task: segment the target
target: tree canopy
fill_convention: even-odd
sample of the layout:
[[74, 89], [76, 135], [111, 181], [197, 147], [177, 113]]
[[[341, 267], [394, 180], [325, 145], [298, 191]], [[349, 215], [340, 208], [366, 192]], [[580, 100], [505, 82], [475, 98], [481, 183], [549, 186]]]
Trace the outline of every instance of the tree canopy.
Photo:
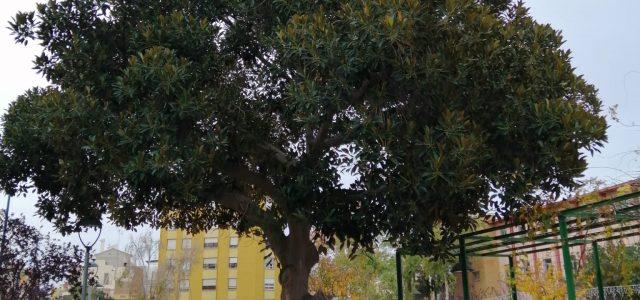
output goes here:
[[66, 233], [100, 223], [104, 215], [125, 228], [147, 223], [156, 226], [173, 226], [198, 231], [216, 226], [261, 234], [283, 265], [282, 280], [286, 296], [290, 285], [306, 286], [308, 272], [318, 259], [318, 249], [309, 240], [310, 230], [329, 247], [342, 240], [346, 246], [368, 248], [384, 233], [394, 244], [428, 254], [440, 254], [458, 233], [473, 226], [474, 218], [491, 211], [500, 216], [576, 185], [575, 179], [586, 167], [586, 154], [598, 150], [606, 140], [606, 124], [595, 88], [575, 73], [559, 32], [532, 19], [523, 4], [502, 0], [391, 0], [315, 1], [57, 0], [38, 5], [36, 12], [19, 12], [10, 25], [18, 43], [36, 42], [43, 46], [42, 54], [35, 58], [35, 68], [52, 84], [27, 91], [13, 102], [3, 119], [0, 167], [1, 185], [9, 193], [37, 191], [39, 212]]

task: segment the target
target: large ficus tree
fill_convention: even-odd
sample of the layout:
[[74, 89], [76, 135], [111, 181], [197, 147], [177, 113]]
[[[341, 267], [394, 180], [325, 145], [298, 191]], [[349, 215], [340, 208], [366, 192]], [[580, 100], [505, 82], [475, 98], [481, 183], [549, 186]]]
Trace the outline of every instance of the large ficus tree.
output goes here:
[[395, 245], [429, 254], [440, 254], [460, 231], [470, 228], [475, 217], [491, 212], [499, 216], [575, 185], [575, 179], [586, 167], [585, 154], [598, 150], [606, 139], [606, 125], [595, 88], [575, 73], [559, 32], [534, 21], [522, 5], [504, 0], [369, 0], [335, 1], [284, 0], [262, 1], [112, 0], [60, 0], [38, 5], [36, 12], [20, 12], [11, 24], [17, 43], [38, 42], [44, 50], [35, 60], [35, 68], [49, 80], [50, 86], [31, 89], [14, 101], [3, 119], [1, 185], [10, 194], [34, 189], [39, 195], [39, 212], [66, 233], [99, 223], [104, 215], [125, 228], [147, 223], [156, 226], [175, 226], [197, 232], [216, 226], [262, 235], [282, 266], [283, 299], [307, 298], [308, 275], [321, 250], [334, 244], [370, 248], [377, 236], [386, 235]]

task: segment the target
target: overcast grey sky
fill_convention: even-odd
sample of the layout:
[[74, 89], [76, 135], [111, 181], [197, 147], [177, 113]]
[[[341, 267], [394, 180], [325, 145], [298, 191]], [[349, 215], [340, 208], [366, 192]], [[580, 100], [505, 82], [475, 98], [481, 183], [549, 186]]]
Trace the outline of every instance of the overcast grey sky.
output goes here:
[[[527, 5], [531, 7], [531, 13], [540, 22], [551, 24], [554, 28], [562, 30], [566, 42], [565, 47], [571, 49], [573, 54], [572, 62], [578, 73], [584, 74], [585, 78], [599, 89], [599, 94], [605, 106], [619, 105], [620, 122], [629, 125], [640, 122], [640, 33], [640, 19], [637, 14], [640, 10], [640, 1], [635, 0], [617, 1], [587, 0], [556, 1], [550, 0], [527, 0]], [[640, 150], [640, 125], [636, 127], [629, 127], [611, 121], [608, 132], [609, 142], [601, 153], [591, 158], [589, 168], [585, 175], [597, 177], [613, 183], [640, 177], [640, 154], [633, 151]]]
[[[531, 13], [538, 21], [551, 24], [554, 28], [562, 30], [566, 42], [565, 46], [573, 51], [573, 66], [591, 82], [599, 88], [600, 96], [606, 107], [618, 105], [621, 122], [627, 124], [640, 123], [640, 38], [640, 18], [636, 17], [640, 9], [640, 1], [635, 0], [617, 1], [589, 0], [527, 0], [527, 5], [531, 7]], [[34, 45], [25, 46], [15, 44], [6, 27], [7, 23], [17, 10], [32, 10], [38, 1], [28, 0], [0, 1], [0, 111], [4, 112], [10, 102], [27, 89], [34, 86], [43, 86], [47, 83], [32, 70], [32, 59], [39, 49]], [[601, 153], [589, 158], [590, 166], [586, 173], [586, 177], [598, 177], [612, 183], [622, 182], [640, 176], [640, 155], [633, 152], [640, 149], [640, 127], [630, 127], [610, 121], [609, 142]], [[35, 195], [12, 200], [11, 212], [25, 215], [29, 223], [42, 226], [48, 230], [52, 229], [51, 224], [35, 216]], [[107, 225], [103, 234], [107, 244], [119, 244], [123, 247], [131, 234], [112, 225]], [[6, 205], [6, 196], [0, 194], [0, 205], [3, 209]], [[70, 241], [78, 240], [75, 236], [66, 239]]]

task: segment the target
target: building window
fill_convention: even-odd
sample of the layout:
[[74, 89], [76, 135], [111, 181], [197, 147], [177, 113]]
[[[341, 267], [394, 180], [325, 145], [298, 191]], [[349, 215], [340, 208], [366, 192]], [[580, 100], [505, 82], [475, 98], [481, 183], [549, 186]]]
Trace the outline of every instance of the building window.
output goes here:
[[474, 276], [475, 282], [479, 282], [480, 280], [480, 271], [473, 271], [472, 273]]
[[189, 272], [190, 268], [190, 264], [191, 265], [189, 260], [185, 260], [184, 262], [183, 260], [182, 268], [184, 272]]
[[217, 265], [217, 258], [204, 258], [203, 263], [203, 268], [206, 269], [216, 269]]
[[175, 267], [176, 263], [175, 265], [175, 259], [171, 258], [168, 258], [167, 261], [167, 265], [172, 268]]
[[170, 291], [172, 291], [174, 287], [174, 285], [173, 280], [167, 280], [165, 283], [166, 289]]
[[104, 273], [103, 281], [103, 285], [109, 285], [110, 283], [109, 273]]
[[274, 259], [272, 255], [268, 255], [270, 256], [265, 257], [264, 263], [265, 265], [265, 269], [266, 269], [270, 270], [274, 268]]
[[516, 272], [515, 270], [515, 266], [513, 270], [509, 267], [509, 264], [503, 264], [503, 268], [501, 268], [505, 271], [503, 276], [505, 277], [503, 278], [510, 278], [511, 272], [511, 271]]
[[229, 257], [229, 268], [237, 268], [238, 262], [238, 258], [236, 257]]
[[543, 259], [543, 272], [545, 272], [545, 273], [551, 268], [552, 264], [552, 259], [550, 258], [545, 258], [547, 259]]
[[235, 290], [237, 287], [237, 279], [235, 278], [229, 278], [228, 281], [228, 289], [233, 290]]
[[180, 291], [188, 291], [189, 289], [189, 280], [181, 280], [180, 283]]
[[176, 248], [176, 240], [174, 239], [168, 239], [167, 242], [167, 250], [175, 250]]
[[528, 259], [526, 260], [522, 260], [520, 266], [520, 270], [523, 272], [528, 272], [530, 269], [530, 264]]
[[191, 249], [191, 239], [183, 239], [182, 242], [182, 249]]
[[236, 236], [231, 236], [230, 239], [230, 248], [237, 248], [238, 246], [238, 237]]
[[204, 248], [214, 248], [218, 247], [218, 238], [216, 237], [209, 237], [204, 239]]
[[202, 282], [202, 289], [205, 290], [215, 290], [216, 288], [216, 279], [203, 279]]
[[274, 290], [275, 288], [275, 279], [273, 278], [265, 278], [264, 285], [264, 289], [267, 290]]

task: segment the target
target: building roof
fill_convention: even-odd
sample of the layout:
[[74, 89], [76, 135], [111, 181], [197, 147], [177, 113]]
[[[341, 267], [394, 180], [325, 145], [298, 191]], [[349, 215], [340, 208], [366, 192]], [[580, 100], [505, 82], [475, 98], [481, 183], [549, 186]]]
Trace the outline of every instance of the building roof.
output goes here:
[[132, 255], [128, 253], [118, 249], [114, 248], [110, 248], [106, 250], [95, 254], [96, 257], [101, 256], [109, 255], [110, 256], [115, 255], [119, 255], [123, 256], [132, 257]]
[[[640, 180], [633, 180], [624, 183], [608, 187], [562, 201], [535, 207], [529, 212], [517, 218], [501, 222], [487, 223], [490, 227], [463, 234], [460, 239], [469, 241], [465, 246], [464, 250], [468, 255], [483, 256], [506, 256], [539, 252], [559, 247], [560, 242], [559, 229], [561, 222], [567, 229], [567, 240], [570, 246], [623, 238], [639, 235], [640, 223]], [[458, 252], [459, 243], [452, 250]]]

